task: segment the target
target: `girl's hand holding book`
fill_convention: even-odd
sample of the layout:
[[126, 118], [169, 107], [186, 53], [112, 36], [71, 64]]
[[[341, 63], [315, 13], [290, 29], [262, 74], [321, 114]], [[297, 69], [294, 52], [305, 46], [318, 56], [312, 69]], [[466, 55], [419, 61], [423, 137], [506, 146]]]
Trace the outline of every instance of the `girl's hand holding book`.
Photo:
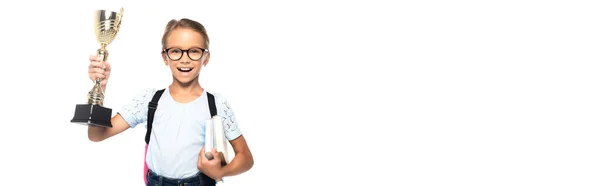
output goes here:
[[211, 157], [212, 159], [207, 158], [207, 155], [203, 152], [205, 151], [204, 147], [202, 147], [198, 160], [198, 169], [208, 176], [217, 181], [220, 181], [222, 178], [222, 162], [224, 161], [222, 155], [213, 148], [208, 157]]

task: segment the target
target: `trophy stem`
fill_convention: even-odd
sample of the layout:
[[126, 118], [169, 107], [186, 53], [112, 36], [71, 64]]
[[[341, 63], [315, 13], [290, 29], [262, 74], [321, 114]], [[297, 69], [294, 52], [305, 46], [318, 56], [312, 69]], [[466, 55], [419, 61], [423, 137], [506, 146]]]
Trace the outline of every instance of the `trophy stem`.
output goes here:
[[99, 57], [99, 61], [103, 63], [105, 62], [108, 56], [108, 51], [106, 49], [107, 44], [105, 43], [101, 43], [101, 48], [97, 50], [97, 56]]
[[102, 89], [99, 81], [96, 81], [96, 82], [93, 88], [92, 89], [88, 94], [88, 104], [103, 106], [104, 96], [104, 92]]
[[[96, 78], [95, 84], [91, 91], [88, 94], [88, 104], [103, 106], [104, 96], [104, 91], [102, 88], [101, 83], [102, 79], [98, 78], [97, 80]], [[100, 62], [103, 63], [105, 62], [108, 56], [108, 52], [106, 49], [106, 44], [102, 42], [101, 47], [101, 48], [97, 50], [97, 55], [99, 59]]]

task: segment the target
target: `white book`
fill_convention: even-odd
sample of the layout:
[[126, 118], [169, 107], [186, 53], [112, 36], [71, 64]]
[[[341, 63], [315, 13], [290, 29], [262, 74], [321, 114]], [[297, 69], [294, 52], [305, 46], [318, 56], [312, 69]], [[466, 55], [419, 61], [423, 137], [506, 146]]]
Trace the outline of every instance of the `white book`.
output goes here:
[[233, 152], [231, 145], [225, 136], [225, 132], [221, 116], [215, 116], [211, 119], [206, 121], [205, 130], [205, 153], [208, 159], [213, 159], [211, 152], [213, 148], [217, 148], [215, 149], [222, 154], [221, 158], [224, 160], [221, 164], [229, 164], [231, 161], [233, 156], [229, 153]]

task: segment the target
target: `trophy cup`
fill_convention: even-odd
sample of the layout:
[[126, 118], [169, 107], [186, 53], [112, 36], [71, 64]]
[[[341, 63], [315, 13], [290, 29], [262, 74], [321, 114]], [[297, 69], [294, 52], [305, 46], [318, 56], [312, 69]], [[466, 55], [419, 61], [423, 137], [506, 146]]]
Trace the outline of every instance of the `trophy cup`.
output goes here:
[[[70, 122], [85, 125], [90, 125], [102, 127], [112, 127], [111, 121], [112, 109], [103, 106], [104, 100], [104, 91], [101, 86], [101, 79], [96, 79], [95, 84], [91, 91], [89, 91], [87, 96], [88, 100], [88, 104], [77, 104], [73, 118]], [[96, 38], [101, 47], [97, 51], [97, 55], [100, 61], [104, 63], [108, 56], [107, 46], [113, 41], [119, 30], [123, 14], [123, 8], [121, 8], [119, 12], [104, 10], [96, 10], [94, 18], [95, 30]]]

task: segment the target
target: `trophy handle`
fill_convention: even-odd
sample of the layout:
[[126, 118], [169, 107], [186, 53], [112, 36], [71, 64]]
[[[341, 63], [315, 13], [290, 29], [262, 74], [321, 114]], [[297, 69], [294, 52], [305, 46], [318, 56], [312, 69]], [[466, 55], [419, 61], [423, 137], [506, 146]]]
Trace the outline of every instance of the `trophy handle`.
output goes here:
[[118, 14], [117, 15], [115, 19], [115, 26], [118, 30], [120, 27], [121, 22], [123, 15], [123, 10], [125, 9], [121, 8], [120, 9], [120, 13]]

